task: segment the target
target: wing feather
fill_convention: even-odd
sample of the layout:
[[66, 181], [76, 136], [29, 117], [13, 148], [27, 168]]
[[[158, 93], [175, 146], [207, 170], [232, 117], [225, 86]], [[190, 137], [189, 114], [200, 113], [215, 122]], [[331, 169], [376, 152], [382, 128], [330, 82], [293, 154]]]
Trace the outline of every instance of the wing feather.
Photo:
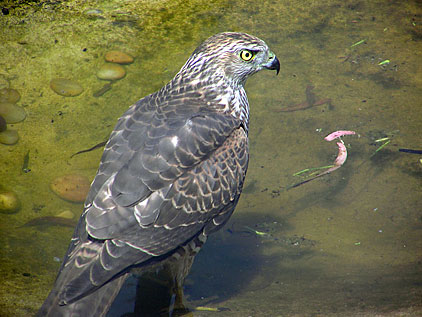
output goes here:
[[233, 211], [242, 187], [247, 167], [247, 136], [239, 120], [231, 116], [205, 110], [199, 105], [186, 106], [181, 110], [162, 111], [151, 106], [158, 101], [147, 97], [129, 109], [119, 121], [106, 146], [99, 169], [85, 204], [86, 208], [76, 230], [62, 270], [69, 278], [63, 278], [66, 284], [60, 295], [61, 303], [72, 303], [124, 273], [131, 266], [147, 263], [152, 257], [169, 255], [178, 247], [189, 241], [204, 230], [212, 232], [226, 221]]

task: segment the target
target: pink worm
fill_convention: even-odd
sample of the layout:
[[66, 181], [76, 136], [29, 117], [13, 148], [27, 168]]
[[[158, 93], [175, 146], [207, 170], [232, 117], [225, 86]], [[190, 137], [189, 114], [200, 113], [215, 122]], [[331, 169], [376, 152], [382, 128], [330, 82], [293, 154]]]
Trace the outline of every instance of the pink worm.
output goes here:
[[330, 134], [324, 138], [327, 141], [331, 141], [342, 136], [347, 135], [353, 135], [357, 133], [353, 131], [349, 131], [339, 130], [340, 131], [336, 131]]
[[334, 166], [319, 174], [314, 178], [319, 177], [325, 175], [334, 171], [343, 165], [347, 158], [347, 150], [343, 143], [341, 142], [337, 142], [338, 148], [338, 155], [335, 161], [334, 162]]
[[337, 166], [339, 166], [343, 165], [347, 158], [347, 151], [345, 145], [341, 142], [337, 142], [338, 148], [338, 155], [334, 163]]

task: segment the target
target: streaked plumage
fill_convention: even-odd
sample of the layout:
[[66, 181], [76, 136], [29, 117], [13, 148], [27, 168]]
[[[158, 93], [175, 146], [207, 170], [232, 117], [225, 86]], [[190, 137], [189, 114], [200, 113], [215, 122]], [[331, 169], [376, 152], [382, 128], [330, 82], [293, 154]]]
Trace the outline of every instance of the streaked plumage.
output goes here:
[[101, 316], [105, 314], [131, 269], [136, 267], [138, 272], [164, 267], [169, 270], [180, 288], [196, 254], [209, 234], [221, 228], [233, 212], [241, 192], [248, 164], [248, 135], [249, 105], [243, 86], [249, 76], [264, 68], [279, 70], [280, 65], [276, 57], [262, 40], [244, 33], [222, 33], [209, 38], [196, 49], [176, 76], [160, 90], [138, 101], [120, 118], [106, 145], [97, 174], [93, 182], [81, 216], [53, 289], [39, 312], [39, 316], [85, 316], [88, 310], [90, 316]]

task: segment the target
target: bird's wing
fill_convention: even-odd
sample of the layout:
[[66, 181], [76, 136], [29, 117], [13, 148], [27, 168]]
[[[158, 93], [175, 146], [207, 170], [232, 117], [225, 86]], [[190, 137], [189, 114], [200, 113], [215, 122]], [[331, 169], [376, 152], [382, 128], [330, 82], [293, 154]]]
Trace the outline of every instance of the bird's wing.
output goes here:
[[86, 203], [86, 208], [81, 218], [62, 268], [62, 272], [69, 271], [66, 275], [70, 276], [60, 294], [62, 304], [70, 303], [100, 287], [126, 270], [130, 265], [138, 265], [158, 256], [166, 256], [204, 230], [211, 231], [224, 223], [232, 212], [240, 194], [248, 164], [248, 151], [247, 136], [239, 120], [231, 116], [197, 109], [197, 113], [183, 107], [179, 111], [157, 112], [140, 103], [121, 118], [106, 147], [99, 170]]

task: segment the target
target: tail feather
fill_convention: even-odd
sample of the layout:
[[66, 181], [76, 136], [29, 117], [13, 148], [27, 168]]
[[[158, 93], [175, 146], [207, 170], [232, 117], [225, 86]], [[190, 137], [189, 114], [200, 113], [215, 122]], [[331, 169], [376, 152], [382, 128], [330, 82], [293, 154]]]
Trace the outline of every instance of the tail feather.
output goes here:
[[56, 317], [75, 317], [94, 316], [96, 317], [105, 316], [119, 291], [129, 274], [126, 274], [116, 278], [92, 293], [80, 299], [73, 303], [64, 305], [59, 304], [60, 299], [59, 293], [63, 285], [61, 285], [60, 280], [56, 281], [55, 288], [50, 293], [48, 297], [36, 315], [38, 317], [49, 317], [47, 316]]

